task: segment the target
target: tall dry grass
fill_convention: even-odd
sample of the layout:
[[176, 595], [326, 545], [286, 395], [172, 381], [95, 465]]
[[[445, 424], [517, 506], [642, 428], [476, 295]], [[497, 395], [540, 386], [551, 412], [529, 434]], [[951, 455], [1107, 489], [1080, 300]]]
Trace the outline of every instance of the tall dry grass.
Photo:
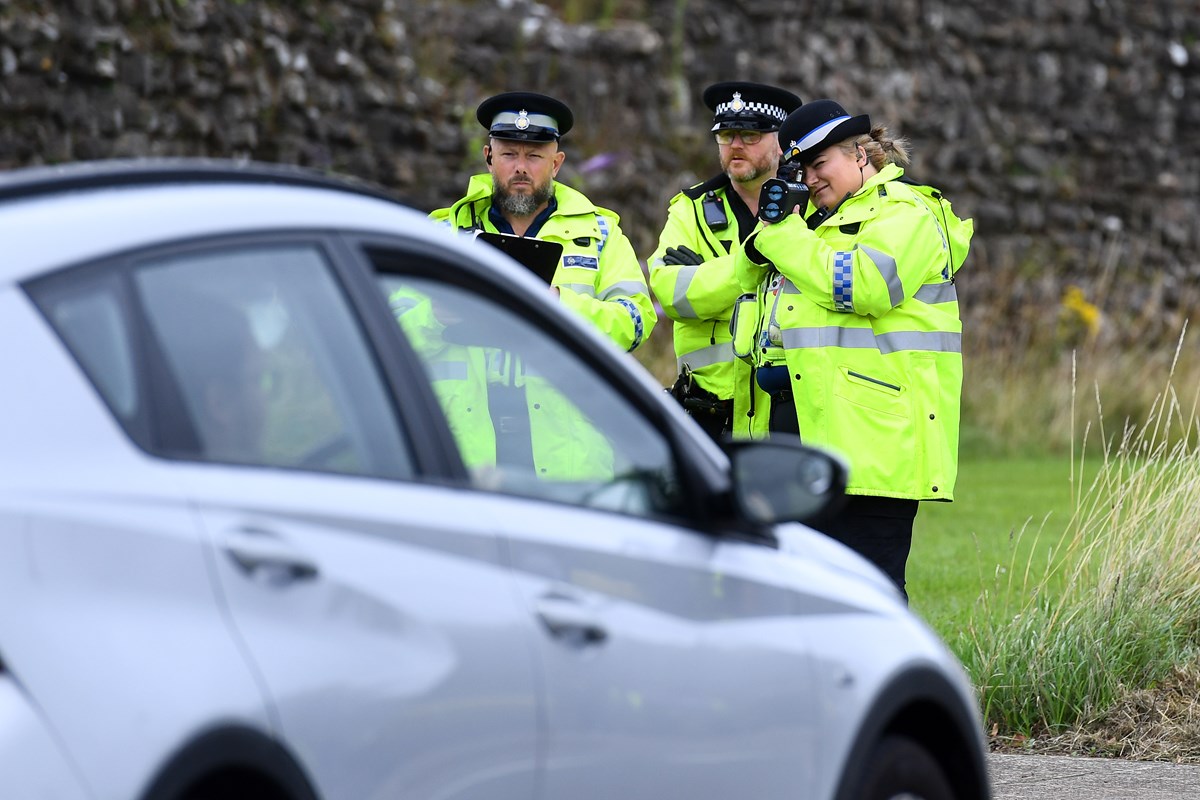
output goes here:
[[[971, 624], [950, 644], [961, 657], [980, 692], [985, 718], [999, 735], [1033, 736], [1059, 733], [1103, 718], [1124, 696], [1155, 685], [1196, 660], [1200, 650], [1200, 462], [1197, 381], [1178, 373], [1184, 337], [1166, 365], [1166, 379], [1152, 395], [1140, 379], [1158, 369], [1152, 359], [1112, 358], [1091, 366], [1092, 414], [1082, 413], [1077, 387], [1085, 385], [1075, 360], [1064, 409], [1032, 392], [1027, 379], [1021, 392], [996, 382], [996, 391], [1022, 402], [1023, 414], [998, 413], [997, 422], [1022, 428], [1032, 419], [1053, 418], [1055, 426], [1072, 431], [1072, 451], [1080, 469], [1087, 458], [1101, 459], [1091, 484], [1078, 486], [1074, 514], [1058, 537], [1055, 559], [1044, 571], [1013, 563], [1000, 581], [986, 590]], [[1114, 396], [1119, 409], [1114, 428], [1110, 413]], [[1053, 393], [1061, 389], [1051, 382], [1036, 387]], [[1034, 535], [1056, 535], [1045, 529]], [[1194, 387], [1185, 394], [1176, 387]]]
[[[1092, 344], [1073, 350], [1044, 346], [1027, 349], [1011, 349], [964, 353], [964, 382], [962, 396], [963, 446], [973, 453], [978, 447], [997, 454], [1029, 453], [1070, 453], [1084, 446], [1093, 454], [1112, 451], [1120, 442], [1127, 424], [1140, 428], [1154, 420], [1161, 427], [1168, 422], [1159, 406], [1165, 387], [1184, 387], [1200, 385], [1200, 353], [1184, 351], [1182, 335], [1174, 352], [1168, 346], [1140, 351]], [[1178, 424], [1160, 429], [1159, 435], [1171, 441], [1195, 432]], [[1092, 430], [1087, 442], [1080, 442], [1080, 432], [1090, 426]]]

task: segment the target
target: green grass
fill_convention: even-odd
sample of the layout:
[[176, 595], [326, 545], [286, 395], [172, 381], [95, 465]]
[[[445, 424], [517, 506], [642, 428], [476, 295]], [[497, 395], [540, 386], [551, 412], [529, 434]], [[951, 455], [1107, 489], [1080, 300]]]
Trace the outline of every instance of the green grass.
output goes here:
[[951, 640], [981, 613], [989, 613], [988, 599], [1015, 582], [1035, 584], [1063, 552], [1063, 534], [1073, 514], [1080, 487], [1094, 480], [1096, 465], [1074, 466], [1069, 456], [1020, 456], [993, 458], [976, 456], [962, 459], [954, 503], [923, 503], [917, 517], [907, 575], [911, 607], [946, 639]]
[[[1196, 663], [1200, 648], [1200, 451], [1195, 438], [1200, 429], [1194, 392], [1181, 399], [1170, 384], [1152, 402], [1146, 422], [1106, 428], [1100, 407], [1093, 427], [1086, 427], [1076, 452], [1091, 454], [1075, 462], [1068, 456], [964, 457], [954, 505], [925, 505], [918, 516], [908, 574], [913, 607], [938, 631], [960, 658], [978, 689], [986, 723], [999, 737], [1020, 740], [1087, 732], [1112, 717], [1114, 709]], [[1089, 431], [1104, 445], [1099, 452], [1085, 445]]]
[[1153, 689], [1177, 669], [1195, 662], [1200, 636], [1200, 463], [1196, 449], [1180, 443], [1168, 446], [1153, 434], [1130, 431], [1107, 457], [1068, 524], [1055, 571], [1017, 585], [1013, 591], [997, 593], [989, 613], [978, 615], [966, 628], [947, 637], [977, 684], [987, 720], [1008, 735], [1056, 734], [1090, 726], [1134, 693]]

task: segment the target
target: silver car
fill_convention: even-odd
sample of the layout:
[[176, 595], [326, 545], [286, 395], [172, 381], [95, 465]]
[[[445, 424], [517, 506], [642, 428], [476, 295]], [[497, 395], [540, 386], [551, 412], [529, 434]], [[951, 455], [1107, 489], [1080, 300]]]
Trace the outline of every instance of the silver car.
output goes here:
[[836, 458], [790, 443], [712, 444], [636, 363], [557, 303], [546, 284], [499, 251], [439, 227], [369, 186], [282, 166], [200, 161], [144, 161], [19, 170], [0, 176], [0, 778], [5, 798], [557, 800], [704, 798], [986, 798], [989, 793], [976, 699], [957, 662], [868, 563], [802, 525], [836, 504], [846, 473]]

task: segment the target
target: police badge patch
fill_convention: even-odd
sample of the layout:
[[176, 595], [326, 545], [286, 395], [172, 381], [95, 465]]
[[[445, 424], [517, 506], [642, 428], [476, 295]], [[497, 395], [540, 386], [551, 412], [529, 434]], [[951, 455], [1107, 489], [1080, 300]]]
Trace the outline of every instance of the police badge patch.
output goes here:
[[573, 255], [568, 255], [563, 257], [562, 263], [565, 268], [580, 268], [594, 270], [598, 270], [598, 258], [593, 256]]

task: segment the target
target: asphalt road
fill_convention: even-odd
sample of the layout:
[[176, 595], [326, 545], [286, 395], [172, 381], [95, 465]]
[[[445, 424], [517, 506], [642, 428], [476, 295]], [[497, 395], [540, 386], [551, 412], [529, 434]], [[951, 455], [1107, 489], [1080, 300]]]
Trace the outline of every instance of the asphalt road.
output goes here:
[[1042, 755], [1011, 755], [989, 754], [988, 759], [995, 800], [1200, 800], [1200, 766], [1153, 762], [1143, 762]]

